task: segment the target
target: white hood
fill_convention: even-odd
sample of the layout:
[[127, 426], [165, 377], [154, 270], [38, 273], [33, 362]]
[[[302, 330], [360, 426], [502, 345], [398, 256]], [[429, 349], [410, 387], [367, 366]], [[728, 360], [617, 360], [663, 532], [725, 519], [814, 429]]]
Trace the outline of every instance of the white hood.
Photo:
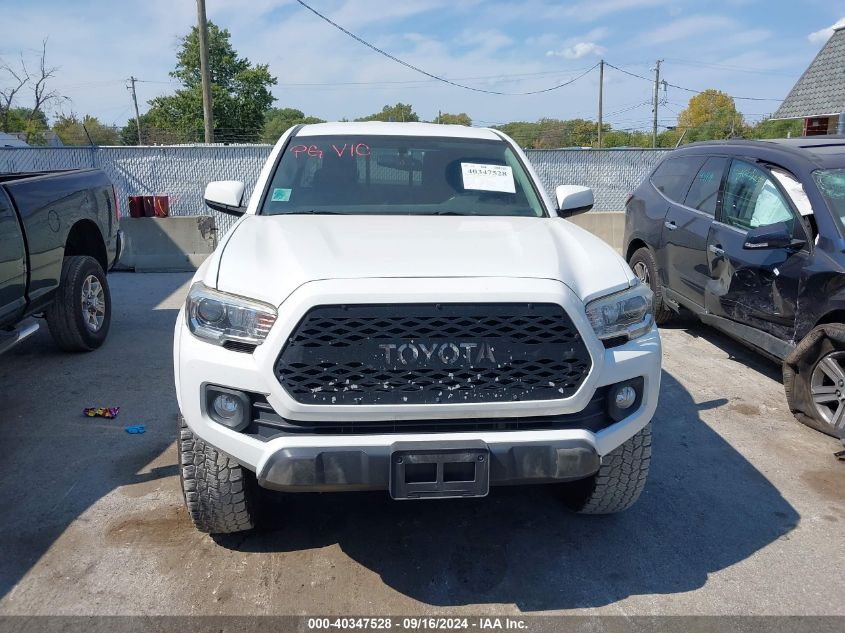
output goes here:
[[217, 289], [261, 300], [278, 306], [299, 286], [310, 281], [345, 278], [496, 277], [553, 279], [565, 283], [584, 301], [629, 286], [632, 275], [622, 259], [611, 247], [583, 229], [557, 218], [421, 216], [248, 215], [234, 228], [205, 271], [206, 284], [214, 285], [214, 273], [217, 268]]

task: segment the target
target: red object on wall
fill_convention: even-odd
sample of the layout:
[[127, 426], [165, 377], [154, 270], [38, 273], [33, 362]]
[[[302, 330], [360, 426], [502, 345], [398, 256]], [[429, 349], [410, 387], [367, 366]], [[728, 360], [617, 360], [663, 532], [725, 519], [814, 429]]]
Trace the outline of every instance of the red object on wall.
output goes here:
[[809, 136], [824, 135], [828, 134], [829, 124], [829, 117], [808, 117], [804, 119], [803, 134], [805, 136]]
[[143, 196], [143, 208], [145, 217], [155, 217], [154, 206], [154, 196]]
[[169, 217], [169, 196], [129, 196], [129, 214], [131, 218], [152, 217], [162, 218]]
[[131, 218], [137, 218], [144, 217], [143, 196], [128, 196], [129, 204], [129, 214]]
[[169, 196], [154, 196], [154, 211], [155, 217], [161, 218], [165, 218], [169, 216]]

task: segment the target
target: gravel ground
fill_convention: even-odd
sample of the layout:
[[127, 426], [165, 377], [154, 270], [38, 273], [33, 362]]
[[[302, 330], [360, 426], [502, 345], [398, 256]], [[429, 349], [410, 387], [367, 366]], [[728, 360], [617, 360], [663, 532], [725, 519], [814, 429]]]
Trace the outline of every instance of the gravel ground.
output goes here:
[[[700, 614], [845, 614], [840, 588], [845, 585], [845, 465], [831, 456], [841, 445], [795, 422], [786, 408], [778, 368], [708, 328], [690, 322], [663, 330], [665, 359], [661, 400], [655, 420], [652, 475], [641, 501], [629, 512], [611, 517], [579, 517], [564, 510], [551, 487], [494, 489], [486, 499], [413, 503], [393, 503], [386, 493], [271, 495], [268, 525], [258, 533], [214, 539], [193, 530], [182, 505], [174, 448], [176, 407], [171, 364], [172, 325], [190, 279], [186, 274], [121, 274], [111, 276], [115, 313], [110, 341], [93, 355], [63, 355], [54, 348], [46, 329], [0, 359], [0, 443], [4, 459], [0, 474], [0, 544], [0, 614], [431, 614], [444, 612], [481, 615], [556, 612], [617, 615]], [[84, 418], [80, 409], [90, 405], [121, 406], [117, 421]], [[144, 435], [128, 435], [123, 426], [146, 424]]]

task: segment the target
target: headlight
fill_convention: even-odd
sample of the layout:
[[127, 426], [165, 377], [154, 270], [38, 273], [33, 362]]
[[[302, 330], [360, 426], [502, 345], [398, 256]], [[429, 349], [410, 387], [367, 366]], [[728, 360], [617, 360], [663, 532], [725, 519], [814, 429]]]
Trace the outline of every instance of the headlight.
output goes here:
[[644, 284], [640, 283], [635, 286], [626, 290], [591, 301], [586, 305], [586, 314], [599, 339], [607, 339], [622, 336], [632, 339], [642, 335], [649, 331], [653, 322], [652, 312], [653, 298], [653, 292]]
[[277, 311], [273, 306], [256, 301], [210, 289], [199, 281], [190, 288], [186, 303], [186, 320], [191, 333], [204, 340], [220, 345], [228, 341], [236, 341], [259, 346], [265, 339], [277, 317]]

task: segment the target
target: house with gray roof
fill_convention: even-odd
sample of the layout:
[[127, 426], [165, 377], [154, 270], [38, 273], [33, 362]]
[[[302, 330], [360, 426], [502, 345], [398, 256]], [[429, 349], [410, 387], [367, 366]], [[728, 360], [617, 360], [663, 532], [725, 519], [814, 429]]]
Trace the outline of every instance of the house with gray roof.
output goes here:
[[3, 132], [0, 132], [0, 147], [29, 147], [29, 145], [15, 134]]
[[833, 34], [802, 75], [772, 117], [774, 119], [804, 119], [804, 136], [845, 133], [845, 92], [845, 26], [833, 30]]

